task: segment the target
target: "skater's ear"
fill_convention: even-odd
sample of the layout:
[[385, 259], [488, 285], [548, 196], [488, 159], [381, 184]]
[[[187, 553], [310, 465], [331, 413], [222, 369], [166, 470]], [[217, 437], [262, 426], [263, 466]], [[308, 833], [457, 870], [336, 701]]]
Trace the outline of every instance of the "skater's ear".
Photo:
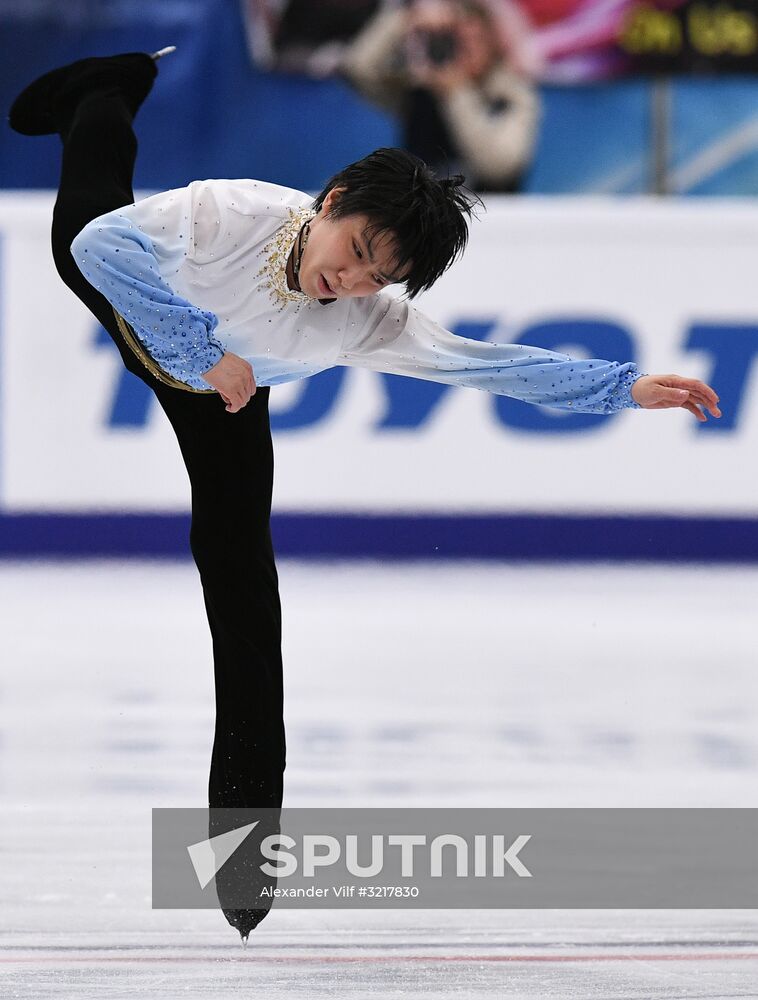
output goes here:
[[342, 195], [347, 189], [345, 186], [332, 188], [323, 199], [322, 208], [324, 215], [329, 214], [339, 201]]

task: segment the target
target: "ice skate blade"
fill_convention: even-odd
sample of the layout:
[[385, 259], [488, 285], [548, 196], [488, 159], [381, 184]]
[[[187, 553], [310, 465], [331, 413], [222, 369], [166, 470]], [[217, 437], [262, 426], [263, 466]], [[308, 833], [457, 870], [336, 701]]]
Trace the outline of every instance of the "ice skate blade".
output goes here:
[[165, 56], [170, 54], [176, 51], [176, 46], [169, 46], [161, 49], [151, 54], [151, 58], [155, 61], [157, 61]]

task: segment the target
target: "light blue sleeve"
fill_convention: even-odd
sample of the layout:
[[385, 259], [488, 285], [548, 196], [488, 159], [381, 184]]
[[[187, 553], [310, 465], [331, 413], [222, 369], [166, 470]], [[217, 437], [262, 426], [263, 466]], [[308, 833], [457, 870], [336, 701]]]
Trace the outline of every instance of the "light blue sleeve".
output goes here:
[[641, 409], [631, 396], [631, 387], [641, 373], [635, 364], [597, 359], [574, 360], [565, 355], [527, 346], [480, 341], [459, 337], [440, 326], [408, 303], [377, 295], [377, 301], [359, 330], [344, 348], [338, 364], [370, 368], [374, 370], [480, 389], [560, 409], [607, 414], [626, 408]]
[[[151, 356], [163, 370], [193, 388], [210, 389], [202, 376], [222, 358], [224, 351], [213, 335], [219, 319], [212, 312], [201, 310], [174, 292], [165, 278], [177, 269], [191, 250], [191, 199], [190, 188], [167, 192], [101, 216], [86, 225], [73, 241], [71, 251], [84, 276], [129, 323]], [[150, 236], [137, 221], [150, 218]]]

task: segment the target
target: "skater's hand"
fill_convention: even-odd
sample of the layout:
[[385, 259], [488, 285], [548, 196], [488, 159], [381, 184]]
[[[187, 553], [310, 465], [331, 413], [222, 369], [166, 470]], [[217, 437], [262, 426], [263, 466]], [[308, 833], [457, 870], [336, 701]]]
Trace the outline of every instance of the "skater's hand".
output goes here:
[[699, 380], [687, 378], [676, 375], [645, 375], [636, 380], [631, 387], [632, 399], [645, 409], [654, 409], [682, 407], [690, 411], [702, 422], [707, 421], [706, 410], [714, 417], [719, 418], [722, 414], [718, 407], [719, 398], [711, 387]]
[[236, 413], [247, 404], [256, 391], [256, 385], [252, 367], [248, 362], [233, 353], [227, 352], [216, 365], [203, 374], [203, 379], [211, 386], [217, 390], [226, 404], [226, 410], [231, 413]]

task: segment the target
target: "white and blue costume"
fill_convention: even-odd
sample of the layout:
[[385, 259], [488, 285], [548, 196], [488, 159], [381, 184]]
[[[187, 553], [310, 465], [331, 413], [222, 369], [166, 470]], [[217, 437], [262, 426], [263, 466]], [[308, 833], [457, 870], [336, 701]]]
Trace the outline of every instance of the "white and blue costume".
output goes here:
[[160, 369], [190, 388], [209, 390], [203, 376], [228, 350], [251, 362], [258, 386], [271, 386], [301, 378], [340, 364], [481, 389], [563, 409], [604, 413], [638, 407], [631, 397], [631, 385], [641, 375], [636, 365], [595, 359], [579, 360], [537, 348], [469, 340], [445, 330], [409, 303], [382, 291], [371, 297], [340, 299], [325, 305], [287, 287], [286, 264], [299, 230], [312, 213], [312, 198], [298, 191], [254, 180], [208, 180], [159, 194], [96, 218], [73, 240], [72, 253], [85, 277], [129, 324]]

